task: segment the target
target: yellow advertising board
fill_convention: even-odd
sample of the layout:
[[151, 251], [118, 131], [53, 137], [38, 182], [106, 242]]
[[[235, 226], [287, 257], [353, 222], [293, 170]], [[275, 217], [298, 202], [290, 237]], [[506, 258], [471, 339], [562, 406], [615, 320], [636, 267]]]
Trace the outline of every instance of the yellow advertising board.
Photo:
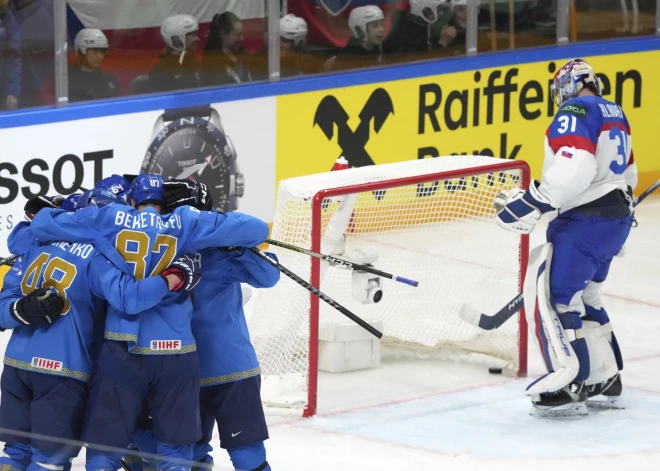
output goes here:
[[[279, 96], [277, 106], [277, 153], [276, 180], [328, 171], [337, 157], [344, 155], [354, 167], [457, 154], [462, 155], [478, 154], [510, 159], [521, 159], [529, 162], [535, 179], [541, 176], [545, 132], [556, 110], [549, 96], [549, 88], [556, 70], [566, 61], [548, 61], [470, 71]], [[660, 51], [586, 57], [601, 77], [604, 97], [621, 104], [631, 124], [633, 148], [640, 175], [639, 189], [644, 188], [660, 177], [660, 159], [655, 157], [656, 116], [660, 105], [660, 94], [654, 92]]]

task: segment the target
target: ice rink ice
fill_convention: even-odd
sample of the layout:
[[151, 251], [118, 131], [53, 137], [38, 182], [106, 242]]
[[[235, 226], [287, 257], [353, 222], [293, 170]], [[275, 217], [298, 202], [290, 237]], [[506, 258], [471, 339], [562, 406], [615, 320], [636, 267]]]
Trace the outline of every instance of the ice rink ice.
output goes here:
[[[546, 419], [529, 416], [530, 404], [524, 393], [525, 386], [544, 371], [536, 345], [530, 342], [530, 378], [520, 379], [505, 375], [490, 375], [485, 367], [435, 360], [385, 359], [379, 369], [339, 374], [321, 373], [319, 381], [319, 410], [316, 418], [302, 419], [300, 411], [268, 410], [271, 439], [267, 441], [268, 460], [274, 471], [425, 470], [460, 470], [517, 471], [585, 468], [603, 471], [660, 470], [660, 199], [654, 198], [640, 205], [636, 213], [639, 226], [632, 230], [624, 257], [615, 259], [602, 295], [624, 355], [623, 381], [626, 410], [594, 412], [583, 418]], [[218, 449], [217, 432], [213, 440], [216, 470], [233, 469], [226, 453]], [[544, 242], [544, 228], [541, 224], [532, 235], [532, 247]], [[74, 467], [81, 470], [84, 461], [79, 456]], [[260, 293], [255, 293], [249, 307]], [[4, 342], [10, 333], [4, 332]]]

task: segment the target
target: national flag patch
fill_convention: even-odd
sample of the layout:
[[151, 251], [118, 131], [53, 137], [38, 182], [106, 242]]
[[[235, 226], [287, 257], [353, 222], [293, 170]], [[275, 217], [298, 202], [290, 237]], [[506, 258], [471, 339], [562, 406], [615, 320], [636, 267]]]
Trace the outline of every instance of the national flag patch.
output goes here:
[[561, 156], [571, 159], [570, 158], [574, 157], [573, 156], [573, 154], [569, 152], [565, 151], [562, 151]]

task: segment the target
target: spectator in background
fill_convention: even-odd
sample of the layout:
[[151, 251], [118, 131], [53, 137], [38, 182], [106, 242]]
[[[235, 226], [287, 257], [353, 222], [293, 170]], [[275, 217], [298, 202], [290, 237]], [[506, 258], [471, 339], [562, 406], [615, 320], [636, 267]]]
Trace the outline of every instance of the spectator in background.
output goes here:
[[390, 53], [407, 53], [419, 51], [429, 51], [440, 47], [440, 40], [444, 29], [445, 40], [449, 39], [449, 31], [445, 30], [450, 18], [446, 0], [410, 0], [410, 8], [408, 13], [396, 9], [392, 16], [392, 29], [383, 47], [384, 51]]
[[448, 24], [441, 31], [439, 42], [440, 46], [446, 48], [450, 46], [464, 46], [466, 41], [467, 19], [467, 0], [450, 0], [453, 11]]
[[166, 45], [165, 49], [160, 56], [159, 61], [152, 69], [149, 75], [150, 88], [152, 92], [163, 92], [197, 88], [202, 85], [199, 66], [193, 54], [197, 49], [199, 42], [199, 25], [196, 19], [190, 15], [180, 14], [166, 18], [161, 28], [161, 35]]
[[306, 70], [309, 68], [308, 57], [304, 52], [305, 45], [308, 31], [308, 26], [304, 19], [291, 14], [287, 14], [280, 19], [279, 27], [280, 41], [280, 77], [291, 77], [314, 72], [311, 70]]
[[21, 90], [22, 70], [21, 38], [17, 23], [13, 15], [8, 6], [8, 0], [0, 0], [0, 46], [1, 50], [0, 63], [0, 89], [3, 97], [0, 107], [11, 110], [17, 109], [19, 105], [18, 96], [19, 98]]
[[340, 53], [327, 61], [324, 66], [325, 71], [331, 71], [347, 70], [362, 67], [376, 66], [383, 64], [382, 46], [385, 35], [383, 11], [377, 5], [355, 7], [349, 14], [348, 25], [353, 35]]
[[252, 75], [250, 71], [250, 65], [249, 56], [243, 48], [243, 25], [240, 19], [232, 12], [228, 11], [214, 16], [211, 23], [209, 34], [202, 61], [202, 66], [205, 85], [210, 86], [243, 83], [252, 81]]
[[119, 97], [119, 90], [117, 80], [111, 75], [102, 71], [101, 67], [107, 56], [109, 46], [107, 38], [101, 30], [88, 28], [84, 28], [76, 35], [74, 43], [78, 64], [69, 70], [69, 102]]

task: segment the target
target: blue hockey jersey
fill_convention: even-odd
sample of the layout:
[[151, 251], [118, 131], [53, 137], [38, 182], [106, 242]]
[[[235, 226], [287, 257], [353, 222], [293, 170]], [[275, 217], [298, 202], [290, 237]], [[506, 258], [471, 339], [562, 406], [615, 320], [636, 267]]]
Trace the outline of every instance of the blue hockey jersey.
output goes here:
[[[89, 207], [73, 213], [67, 213], [61, 210], [43, 209], [35, 217], [31, 225], [31, 232], [41, 241], [62, 240], [91, 243], [109, 259], [120, 256], [130, 265], [137, 280], [142, 279], [150, 275], [159, 274], [179, 256], [186, 253], [193, 253], [209, 247], [232, 246], [253, 247], [259, 245], [266, 239], [269, 230], [267, 224], [256, 218], [235, 212], [226, 214], [197, 210], [191, 207], [181, 207], [166, 215], [159, 215], [151, 206], [141, 211], [129, 206], [112, 204], [101, 208]], [[106, 339], [127, 341], [131, 352], [141, 354], [180, 354], [195, 351], [196, 347], [191, 330], [192, 304], [186, 293], [169, 293], [160, 304], [137, 316], [112, 308], [108, 310], [106, 322]]]
[[10, 253], [17, 255], [21, 255], [26, 253], [31, 248], [39, 246], [39, 244], [35, 237], [31, 234], [30, 227], [30, 223], [26, 221], [20, 221], [13, 229], [9, 235], [7, 241], [7, 246]]
[[247, 283], [256, 288], [266, 288], [274, 286], [279, 280], [280, 272], [248, 250], [240, 254], [222, 252], [216, 249], [208, 249], [201, 252], [202, 278], [194, 292], [193, 301], [194, 309], [192, 321], [192, 330], [197, 344], [200, 366], [200, 383], [202, 387], [236, 381], [260, 374], [259, 364], [255, 350], [251, 343], [248, 328], [243, 309], [240, 283]]
[[580, 96], [567, 101], [561, 106], [546, 133], [544, 166], [539, 192], [546, 197], [551, 205], [562, 212], [595, 200], [616, 189], [625, 191], [627, 186], [635, 187], [637, 183], [637, 171], [632, 150], [632, 135], [628, 119], [620, 106], [599, 96]]
[[[143, 311], [159, 303], [168, 292], [168, 286], [161, 277], [152, 277], [138, 282], [130, 275], [126, 275], [105, 258], [90, 244], [53, 242], [28, 250], [4, 277], [3, 291], [0, 295], [0, 327], [14, 329], [6, 350], [4, 363], [16, 368], [69, 377], [88, 382], [93, 370], [92, 351], [95, 317], [105, 311], [106, 300], [112, 307], [131, 313]], [[10, 312], [11, 304], [35, 289], [53, 287], [64, 301], [62, 316], [51, 325], [42, 327], [25, 326], [12, 319]]]

